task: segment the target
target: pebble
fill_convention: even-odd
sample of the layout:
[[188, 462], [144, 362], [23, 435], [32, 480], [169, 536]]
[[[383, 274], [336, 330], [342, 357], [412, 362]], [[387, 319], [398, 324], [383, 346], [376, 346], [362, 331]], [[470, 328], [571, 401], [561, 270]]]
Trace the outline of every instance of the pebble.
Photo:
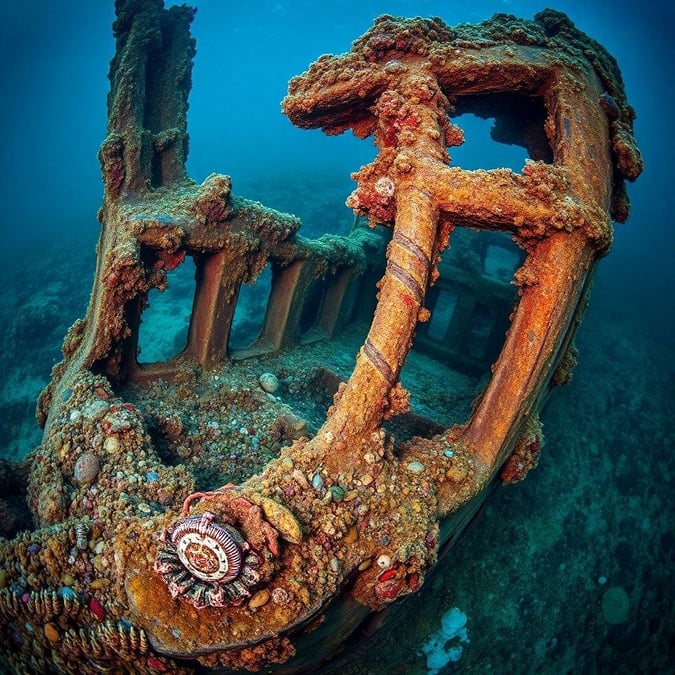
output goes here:
[[353, 543], [357, 540], [358, 536], [358, 531], [356, 527], [352, 527], [348, 529], [343, 538], [344, 544], [349, 544]]
[[91, 598], [89, 601], [88, 606], [90, 610], [100, 621], [105, 621], [107, 614], [104, 608], [96, 598]]
[[53, 623], [50, 622], [45, 625], [43, 629], [45, 635], [49, 641], [53, 643], [59, 641], [60, 637], [59, 633], [56, 627]]
[[365, 474], [360, 477], [361, 484], [364, 486], [368, 486], [369, 485], [374, 481], [374, 477], [373, 476], [369, 474]]
[[312, 479], [312, 486], [315, 490], [319, 490], [323, 487], [324, 483], [322, 476], [318, 473], [315, 473]]
[[85, 453], [76, 460], [73, 473], [75, 481], [81, 485], [85, 485], [94, 481], [100, 469], [100, 463], [98, 457], [91, 453]]
[[425, 469], [424, 464], [418, 461], [411, 461], [407, 466], [408, 471], [417, 474], [422, 473]]
[[391, 568], [392, 564], [391, 557], [386, 554], [381, 554], [377, 560], [377, 564], [379, 568], [385, 570]]
[[263, 390], [269, 393], [275, 393], [279, 388], [279, 381], [275, 374], [269, 372], [265, 372], [259, 376], [259, 384]]
[[462, 466], [456, 465], [446, 471], [446, 478], [454, 482], [461, 482], [467, 475], [467, 469]]
[[120, 448], [120, 442], [119, 438], [115, 435], [110, 435], [112, 436], [107, 436], [103, 443], [103, 447], [106, 452], [113, 454], [118, 452]]
[[329, 489], [331, 496], [332, 494], [332, 499], [336, 502], [342, 501], [345, 497], [345, 491], [342, 487], [337, 485], [332, 485]]
[[271, 596], [269, 590], [265, 589], [261, 589], [253, 595], [248, 604], [249, 609], [255, 609], [264, 606], [270, 600]]

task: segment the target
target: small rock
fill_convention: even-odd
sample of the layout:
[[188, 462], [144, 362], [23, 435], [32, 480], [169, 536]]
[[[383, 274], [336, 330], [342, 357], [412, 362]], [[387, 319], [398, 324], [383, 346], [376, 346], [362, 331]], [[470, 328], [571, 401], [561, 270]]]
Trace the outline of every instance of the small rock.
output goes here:
[[120, 447], [120, 443], [119, 439], [116, 435], [113, 435], [106, 437], [103, 443], [103, 447], [106, 452], [113, 454], [119, 452]]
[[455, 464], [446, 471], [446, 478], [454, 482], [459, 482], [463, 481], [466, 477], [468, 472], [463, 466]]
[[269, 372], [265, 372], [259, 376], [259, 384], [263, 390], [269, 393], [275, 393], [279, 388], [279, 381], [275, 374]]
[[342, 487], [337, 485], [334, 485], [329, 488], [332, 498], [335, 502], [339, 502], [343, 500], [345, 496], [345, 491]]
[[381, 554], [377, 560], [377, 564], [379, 568], [385, 570], [389, 569], [392, 565], [392, 561], [390, 556], [386, 554]]
[[358, 536], [358, 531], [356, 527], [352, 527], [348, 529], [343, 538], [343, 542], [346, 544], [352, 544], [357, 540]]
[[628, 620], [630, 605], [630, 600], [628, 594], [624, 588], [620, 586], [615, 586], [606, 590], [602, 597], [602, 611], [603, 617], [607, 623], [614, 625], [623, 623]]
[[418, 461], [411, 461], [407, 466], [407, 470], [411, 472], [416, 474], [421, 473], [425, 470], [424, 464]]
[[91, 453], [85, 453], [78, 458], [74, 467], [74, 480], [80, 485], [85, 485], [94, 481], [100, 469], [100, 463], [98, 457]]
[[256, 609], [265, 605], [269, 601], [271, 596], [269, 590], [265, 589], [261, 589], [253, 595], [248, 604], [249, 609]]
[[53, 643], [58, 642], [60, 638], [59, 632], [57, 628], [53, 623], [50, 622], [44, 625], [44, 633], [48, 640]]

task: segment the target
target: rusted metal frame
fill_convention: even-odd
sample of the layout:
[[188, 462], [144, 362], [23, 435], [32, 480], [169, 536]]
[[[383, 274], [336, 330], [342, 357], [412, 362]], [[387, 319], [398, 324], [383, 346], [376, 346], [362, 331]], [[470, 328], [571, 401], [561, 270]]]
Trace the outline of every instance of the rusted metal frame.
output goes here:
[[250, 348], [237, 352], [236, 358], [275, 352], [282, 348], [294, 344], [296, 340], [300, 318], [306, 295], [314, 275], [315, 261], [304, 259], [300, 259], [282, 268], [278, 264], [274, 264], [272, 270], [272, 291], [268, 301], [262, 330], [259, 337]]
[[200, 366], [207, 370], [223, 365], [226, 355], [227, 344], [235, 308], [239, 285], [228, 273], [232, 255], [226, 248], [216, 252], [195, 258], [196, 270], [196, 281], [195, 298], [191, 315], [186, 354], [195, 359]]
[[[468, 227], [507, 232], [523, 237], [538, 237], [557, 230], [569, 230], [582, 227], [599, 241], [604, 241], [608, 231], [603, 223], [598, 223], [598, 209], [571, 199], [552, 199], [548, 203], [535, 197], [532, 190], [538, 182], [563, 183], [567, 180], [567, 173], [560, 170], [560, 166], [537, 164], [527, 162], [523, 176], [508, 169], [478, 170], [470, 171], [452, 167], [445, 168], [437, 173], [434, 184], [440, 210], [454, 223]], [[530, 171], [536, 175], [529, 176]]]
[[[118, 19], [117, 50], [110, 69], [111, 89], [109, 100], [109, 140], [119, 139], [124, 149], [124, 178], [121, 187], [121, 193], [133, 195], [143, 194], [153, 183], [153, 163], [156, 176], [155, 185], [187, 180], [184, 164], [187, 152], [187, 102], [194, 45], [189, 29], [195, 10], [184, 5], [163, 11], [161, 4], [147, 3], [132, 15], [130, 9], [124, 8], [129, 15]], [[131, 22], [127, 28], [125, 21]]]
[[550, 79], [557, 58], [546, 49], [513, 44], [459, 49], [450, 44], [435, 46], [431, 60], [433, 71], [443, 92], [451, 98], [472, 94], [503, 93], [523, 92], [534, 96]]
[[358, 275], [351, 267], [338, 270], [333, 276], [329, 286], [325, 289], [322, 307], [316, 322], [316, 326], [322, 335], [326, 337], [331, 337], [348, 322], [347, 308], [345, 307], [348, 291]]
[[[423, 292], [428, 276], [437, 223], [437, 212], [431, 196], [413, 183], [399, 192], [396, 223], [415, 223], [415, 227], [425, 235], [418, 238], [418, 248], [424, 251], [426, 261], [399, 246], [388, 258], [387, 270], [395, 268], [407, 270], [408, 281], [386, 272], [379, 291], [379, 300], [366, 342], [358, 354], [355, 367], [337, 405], [316, 437], [320, 442], [340, 437], [346, 451], [358, 452], [358, 440], [373, 432], [381, 424], [388, 395], [397, 381], [404, 360], [410, 348], [417, 315], [422, 306]], [[362, 457], [347, 458], [339, 453], [327, 453], [326, 464], [336, 471], [345, 461], [352, 461], [357, 466]], [[366, 389], [359, 384], [365, 380], [370, 386]], [[391, 312], [391, 305], [395, 305], [400, 312]], [[426, 251], [421, 247], [426, 243]]]
[[[537, 408], [538, 401], [546, 393], [546, 387], [572, 321], [574, 311], [581, 299], [584, 283], [598, 254], [598, 246], [582, 229], [571, 232], [555, 232], [540, 241], [528, 241], [530, 253], [524, 267], [531, 272], [532, 281], [521, 285], [521, 297], [504, 345], [487, 389], [461, 438], [486, 466], [497, 467], [509, 453], [524, 420]], [[597, 103], [603, 90], [594, 72], [572, 73], [561, 67], [557, 72], [548, 103], [556, 131], [553, 145], [555, 162], [566, 168], [571, 196], [599, 212], [606, 212], [611, 194], [610, 156], [607, 123]], [[589, 162], [587, 147], [595, 148], [596, 157]], [[594, 224], [597, 230], [606, 227], [603, 222]]]

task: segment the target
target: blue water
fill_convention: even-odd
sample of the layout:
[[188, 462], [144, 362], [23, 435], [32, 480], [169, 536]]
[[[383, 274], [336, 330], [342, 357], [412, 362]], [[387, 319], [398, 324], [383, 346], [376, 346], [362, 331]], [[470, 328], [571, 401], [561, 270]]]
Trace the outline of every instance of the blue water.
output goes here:
[[[550, 3], [608, 49], [620, 63], [629, 101], [637, 111], [635, 131], [647, 168], [629, 190], [632, 203], [630, 221], [616, 227], [614, 249], [600, 264], [590, 307], [578, 339], [580, 358], [573, 386], [557, 393], [544, 419], [548, 453], [525, 483], [500, 495], [447, 564], [449, 572], [429, 591], [429, 614], [414, 643], [405, 630], [397, 637], [400, 651], [372, 673], [423, 669], [424, 659], [414, 655], [440, 625], [442, 613], [455, 605], [467, 614], [471, 642], [463, 646], [463, 657], [446, 672], [667, 672], [666, 659], [675, 664], [672, 629], [675, 541], [672, 500], [675, 368], [675, 264], [672, 101], [674, 5], [673, 1], [558, 0]], [[84, 312], [91, 282], [98, 229], [96, 214], [103, 194], [96, 151], [106, 132], [107, 69], [113, 53], [113, 0], [5, 1], [0, 4], [0, 248], [4, 253], [0, 281], [4, 299], [0, 394], [4, 420], [0, 453], [16, 459], [40, 439], [32, 418], [35, 397], [47, 380], [67, 327]], [[234, 192], [301, 216], [309, 228], [320, 227], [322, 213], [338, 213], [339, 227], [347, 229], [352, 217], [342, 202], [355, 185], [348, 175], [373, 157], [373, 145], [347, 134], [336, 138], [294, 128], [279, 110], [289, 79], [305, 70], [321, 53], [343, 53], [379, 14], [439, 16], [450, 24], [481, 21], [500, 11], [530, 18], [545, 6], [530, 0], [479, 0], [461, 3], [421, 0], [234, 3], [223, 0], [200, 0], [193, 30], [197, 45], [189, 114], [190, 152], [187, 171], [198, 182], [214, 171], [232, 175]], [[518, 165], [522, 158], [504, 155], [477, 124], [474, 145], [460, 149], [464, 166]], [[600, 606], [605, 589], [623, 587], [631, 599], [629, 619], [617, 625], [604, 621]], [[58, 283], [52, 281], [49, 271], [59, 268]]]

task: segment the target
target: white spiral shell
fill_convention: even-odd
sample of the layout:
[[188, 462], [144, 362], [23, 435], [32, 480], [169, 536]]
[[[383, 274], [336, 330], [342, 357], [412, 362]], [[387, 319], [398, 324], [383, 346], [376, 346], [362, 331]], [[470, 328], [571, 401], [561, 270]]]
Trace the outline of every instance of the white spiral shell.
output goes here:
[[204, 581], [226, 583], [234, 579], [240, 574], [242, 565], [241, 538], [235, 530], [229, 526], [213, 522], [215, 515], [209, 511], [200, 516], [191, 516], [180, 522], [171, 534], [171, 542], [175, 548], [181, 562], [192, 575]]
[[262, 581], [261, 565], [263, 561], [236, 529], [228, 524], [215, 521], [215, 515], [208, 511], [200, 516], [190, 516], [179, 521], [163, 535], [164, 546], [159, 548], [154, 566], [155, 570], [162, 575], [172, 597], [183, 597], [191, 602], [198, 609], [205, 607], [222, 607], [229, 604], [238, 605], [251, 595], [250, 589]]

